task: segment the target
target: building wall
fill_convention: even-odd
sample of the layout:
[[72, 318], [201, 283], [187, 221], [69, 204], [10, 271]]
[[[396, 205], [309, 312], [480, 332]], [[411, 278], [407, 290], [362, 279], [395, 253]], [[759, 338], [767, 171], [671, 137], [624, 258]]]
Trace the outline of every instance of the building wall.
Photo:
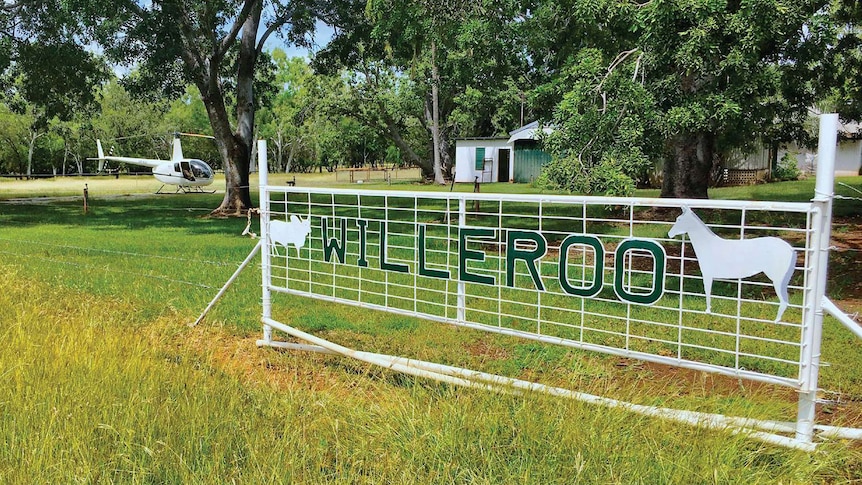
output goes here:
[[514, 152], [513, 173], [513, 181], [519, 183], [530, 183], [540, 175], [542, 167], [552, 159], [549, 154], [539, 149], [539, 143], [533, 140], [519, 140], [515, 142]]
[[[478, 175], [480, 182], [485, 183], [498, 181], [499, 159], [499, 149], [508, 149], [507, 139], [462, 139], [456, 140], [455, 161], [455, 182], [462, 183], [473, 183]], [[484, 164], [483, 170], [476, 170], [476, 154], [477, 148], [484, 148], [485, 152], [484, 157], [490, 160]], [[510, 171], [512, 165], [510, 160]], [[508, 175], [507, 180], [512, 177]]]
[[849, 140], [840, 142], [836, 154], [836, 159], [835, 174], [841, 176], [860, 175], [862, 171], [862, 140]]
[[[862, 168], [862, 140], [841, 140], [837, 148], [836, 152], [835, 175], [840, 176], [846, 176], [859, 175]], [[777, 157], [779, 161], [788, 153], [796, 159], [798, 168], [804, 172], [813, 173], [816, 168], [816, 150], [810, 150], [791, 143], [778, 149]], [[763, 149], [748, 155], [734, 163], [728, 164], [730, 169], [769, 169], [768, 148]]]

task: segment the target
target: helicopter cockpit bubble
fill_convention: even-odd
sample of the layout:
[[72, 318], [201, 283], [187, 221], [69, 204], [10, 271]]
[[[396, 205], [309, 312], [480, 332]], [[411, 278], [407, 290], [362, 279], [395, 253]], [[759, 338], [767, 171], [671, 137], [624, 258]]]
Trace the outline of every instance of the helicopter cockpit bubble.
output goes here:
[[213, 177], [213, 173], [209, 166], [202, 161], [195, 159], [189, 160], [194, 177], [199, 178], [204, 178], [208, 179]]

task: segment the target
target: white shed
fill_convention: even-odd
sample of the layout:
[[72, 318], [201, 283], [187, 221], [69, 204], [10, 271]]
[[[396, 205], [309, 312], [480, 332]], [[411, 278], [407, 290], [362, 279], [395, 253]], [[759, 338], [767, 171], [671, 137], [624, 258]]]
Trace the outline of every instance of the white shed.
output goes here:
[[472, 183], [478, 179], [479, 183], [500, 182], [507, 182], [513, 179], [513, 152], [507, 138], [493, 137], [474, 137], [455, 140], [455, 182]]

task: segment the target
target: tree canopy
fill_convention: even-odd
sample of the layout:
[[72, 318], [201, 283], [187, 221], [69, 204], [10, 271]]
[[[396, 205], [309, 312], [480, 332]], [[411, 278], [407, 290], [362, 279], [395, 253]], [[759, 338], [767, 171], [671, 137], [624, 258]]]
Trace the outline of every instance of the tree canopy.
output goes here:
[[[557, 159], [547, 176], [558, 186], [583, 189], [583, 183], [571, 184], [598, 167], [603, 174], [621, 174], [638, 179], [646, 157], [662, 160], [662, 196], [706, 198], [710, 173], [720, 160], [719, 154], [760, 140], [783, 141], [803, 136], [802, 128], [809, 109], [823, 92], [819, 92], [814, 73], [828, 43], [827, 33], [822, 27], [827, 15], [827, 1], [760, 0], [745, 2], [693, 0], [655, 0], [643, 3], [613, 1], [571, 2], [588, 15], [593, 29], [602, 28], [604, 35], [580, 39], [583, 45], [561, 65], [548, 83], [555, 109], [550, 119], [561, 126], [550, 142]], [[561, 43], [563, 39], [550, 37], [550, 42]], [[555, 21], [539, 16], [538, 22]]]
[[[711, 174], [729, 152], [807, 138], [806, 123], [812, 107], [839, 111], [846, 121], [862, 118], [862, 30], [862, 7], [852, 0], [549, 0], [415, 1], [387, 0], [168, 0], [149, 2], [20, 0], [0, 6], [0, 82], [3, 87], [0, 136], [10, 144], [0, 150], [0, 167], [13, 171], [82, 168], [88, 133], [117, 140], [124, 150], [150, 155], [164, 144], [160, 136], [129, 141], [133, 131], [198, 131], [212, 134], [216, 140], [212, 154], [225, 172], [227, 189], [218, 213], [238, 213], [251, 206], [248, 181], [255, 136], [271, 139], [275, 167], [285, 170], [318, 170], [379, 163], [407, 163], [421, 167], [427, 179], [439, 183], [452, 174], [455, 138], [500, 135], [536, 119], [555, 129], [542, 143], [553, 156], [540, 181], [554, 187], [577, 192], [625, 194], [660, 177], [663, 197], [706, 197]], [[290, 58], [281, 50], [264, 48], [275, 35], [288, 44], [305, 45], [320, 20], [335, 28], [333, 39], [310, 59]], [[122, 75], [110, 82], [109, 63]]]

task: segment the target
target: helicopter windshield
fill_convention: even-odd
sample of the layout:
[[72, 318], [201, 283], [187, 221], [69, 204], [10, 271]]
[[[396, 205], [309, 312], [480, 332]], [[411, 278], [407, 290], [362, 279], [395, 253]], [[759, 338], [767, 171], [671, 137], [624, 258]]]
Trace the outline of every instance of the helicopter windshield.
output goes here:
[[213, 177], [213, 173], [210, 167], [202, 161], [195, 159], [190, 159], [189, 162], [191, 166], [192, 172], [195, 178], [204, 178], [209, 179]]

